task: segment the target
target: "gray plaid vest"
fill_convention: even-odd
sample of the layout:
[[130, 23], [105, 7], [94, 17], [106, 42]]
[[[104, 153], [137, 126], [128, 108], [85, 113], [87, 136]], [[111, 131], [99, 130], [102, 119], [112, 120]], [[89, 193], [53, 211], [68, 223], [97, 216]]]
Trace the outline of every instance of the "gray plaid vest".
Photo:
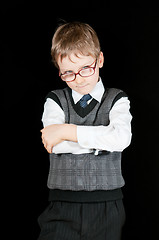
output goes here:
[[[121, 169], [121, 152], [108, 152], [104, 151], [102, 154], [96, 155], [94, 153], [80, 154], [50, 154], [50, 167], [48, 179], [48, 188], [53, 189], [79, 191], [83, 190], [87, 191], [102, 190], [111, 190], [122, 187], [124, 184], [124, 180], [122, 176]], [[70, 88], [66, 88], [61, 90], [56, 90], [50, 93], [48, 97], [53, 98], [60, 106], [63, 110], [65, 115], [65, 122], [74, 124], [79, 125], [96, 126], [103, 125], [107, 126], [109, 123], [109, 113], [116, 100], [117, 100], [125, 94], [121, 90], [112, 88], [106, 90], [103, 95], [101, 103], [99, 103], [93, 99], [89, 105], [84, 109], [80, 107], [79, 103], [74, 104], [71, 93]]]

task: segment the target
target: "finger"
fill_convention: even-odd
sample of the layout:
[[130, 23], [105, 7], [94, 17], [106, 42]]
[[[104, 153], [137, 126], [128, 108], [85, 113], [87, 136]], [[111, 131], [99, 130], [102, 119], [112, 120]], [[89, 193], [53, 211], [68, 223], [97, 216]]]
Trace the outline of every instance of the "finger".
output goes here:
[[45, 128], [44, 128], [39, 131], [43, 133], [45, 129]]
[[47, 145], [45, 141], [44, 146], [47, 151], [48, 146]]
[[52, 147], [51, 146], [47, 146], [47, 149], [48, 153], [52, 153]]
[[42, 142], [45, 146], [45, 140], [42, 136], [41, 139], [42, 137]]
[[45, 148], [46, 150], [47, 148], [48, 147], [46, 142], [44, 140], [44, 138], [42, 142]]
[[43, 144], [47, 144], [47, 141], [43, 134], [42, 135], [41, 137]]
[[45, 139], [43, 135], [41, 137], [42, 141], [46, 140]]

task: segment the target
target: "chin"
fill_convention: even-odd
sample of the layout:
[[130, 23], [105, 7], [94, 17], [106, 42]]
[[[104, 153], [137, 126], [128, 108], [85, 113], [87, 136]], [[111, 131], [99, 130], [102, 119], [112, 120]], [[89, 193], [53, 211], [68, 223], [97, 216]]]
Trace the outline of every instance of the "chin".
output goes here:
[[83, 91], [80, 91], [80, 90], [76, 92], [81, 93], [79, 94], [84, 95], [89, 93], [91, 92], [87, 90]]
[[76, 89], [77, 92], [83, 95], [87, 94], [91, 92], [91, 89], [87, 87], [86, 88], [80, 89], [81, 88]]

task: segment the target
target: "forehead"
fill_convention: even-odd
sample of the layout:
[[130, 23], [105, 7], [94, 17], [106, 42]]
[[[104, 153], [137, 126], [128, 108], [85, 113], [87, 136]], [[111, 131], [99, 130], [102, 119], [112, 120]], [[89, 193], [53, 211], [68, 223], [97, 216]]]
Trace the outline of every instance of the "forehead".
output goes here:
[[72, 53], [72, 54], [69, 55], [71, 56], [67, 56], [65, 57], [61, 60], [60, 56], [58, 59], [58, 64], [61, 71], [72, 70], [77, 70], [82, 67], [86, 65], [91, 65], [94, 60], [95, 59], [91, 56], [86, 56], [79, 53], [80, 54], [76, 54]]

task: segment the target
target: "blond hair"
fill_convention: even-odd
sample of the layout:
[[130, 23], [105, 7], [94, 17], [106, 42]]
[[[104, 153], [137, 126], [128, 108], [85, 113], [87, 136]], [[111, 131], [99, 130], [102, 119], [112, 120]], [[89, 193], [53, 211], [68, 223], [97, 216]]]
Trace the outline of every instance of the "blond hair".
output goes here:
[[96, 33], [93, 28], [89, 25], [85, 23], [76, 22], [72, 22], [70, 23], [66, 23], [58, 27], [53, 37], [52, 42], [51, 52], [52, 60], [56, 67], [58, 67], [58, 58], [60, 57], [61, 62], [63, 58], [67, 56], [70, 57], [70, 53], [74, 53], [77, 57], [79, 53], [86, 56], [92, 55], [91, 56], [97, 59], [99, 56], [101, 50], [100, 49], [100, 45], [99, 40]]

